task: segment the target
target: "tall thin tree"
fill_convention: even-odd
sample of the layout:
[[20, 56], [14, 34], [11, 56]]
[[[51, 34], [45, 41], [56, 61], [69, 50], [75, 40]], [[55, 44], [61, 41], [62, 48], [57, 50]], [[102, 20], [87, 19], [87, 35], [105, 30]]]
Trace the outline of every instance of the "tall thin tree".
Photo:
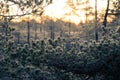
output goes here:
[[107, 0], [107, 6], [106, 11], [104, 17], [103, 25], [105, 28], [107, 23], [107, 19], [109, 8], [110, 0]]
[[98, 34], [97, 21], [97, 0], [95, 0], [95, 40], [98, 41]]
[[28, 17], [27, 26], [28, 30], [27, 37], [28, 46], [30, 47], [30, 24], [29, 19]]

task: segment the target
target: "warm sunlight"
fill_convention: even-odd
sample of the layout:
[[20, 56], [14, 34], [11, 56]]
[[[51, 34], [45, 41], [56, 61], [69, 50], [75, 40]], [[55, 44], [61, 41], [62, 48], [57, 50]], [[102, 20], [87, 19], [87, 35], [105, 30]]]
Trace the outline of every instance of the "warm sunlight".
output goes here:
[[0, 80], [120, 80], [120, 0], [0, 0]]
[[[46, 7], [45, 10], [44, 14], [42, 15], [47, 16], [48, 16], [55, 20], [58, 19], [60, 19], [67, 22], [71, 22], [76, 24], [80, 24], [78, 23], [82, 22], [84, 23], [86, 20], [86, 14], [85, 7], [86, 9], [86, 4], [85, 2], [88, 1], [88, 0], [79, 0], [81, 1], [77, 0], [78, 1], [74, 0], [53, 0], [53, 3]], [[97, 7], [99, 11], [98, 10], [98, 14], [104, 13], [103, 10], [104, 12], [106, 7], [107, 1], [105, 0], [97, 0], [97, 5], [98, 3]], [[17, 14], [15, 13], [20, 14], [22, 13], [16, 8], [18, 7], [12, 6], [11, 9], [11, 13], [13, 14]], [[88, 5], [87, 6], [89, 5], [94, 9], [92, 11], [94, 14], [95, 0], [89, 0], [89, 1]], [[94, 16], [90, 16], [88, 19], [90, 20], [94, 19]], [[83, 2], [84, 2], [84, 3], [85, 4], [78, 4], [82, 2]], [[39, 17], [37, 20], [41, 21], [40, 20]], [[36, 17], [35, 18], [36, 20]]]
[[[66, 5], [66, 1], [68, 0], [53, 0], [53, 3], [46, 8], [45, 9], [45, 14], [50, 16], [51, 17], [61, 18], [65, 13], [67, 11], [63, 9], [66, 9], [64, 8]], [[70, 9], [66, 10], [69, 11], [69, 10]]]
[[[53, 0], [53, 4], [49, 5], [45, 10], [45, 14], [51, 16], [53, 18], [58, 18], [63, 20], [72, 22], [76, 24], [79, 24], [81, 22], [85, 22], [86, 17], [85, 13], [86, 12], [81, 10], [81, 8], [84, 6], [82, 5], [77, 5], [77, 1], [75, 0], [70, 1], [73, 2], [75, 7], [78, 8], [73, 12], [71, 7], [67, 5], [70, 3], [66, 2], [69, 0]], [[98, 9], [100, 13], [100, 10], [105, 10], [107, 2], [105, 1], [107, 0], [98, 0]], [[91, 7], [93, 7], [94, 10], [95, 0], [90, 0], [89, 2], [91, 3], [89, 3]], [[81, 0], [83, 1], [85, 0]], [[80, 2], [79, 0], [78, 2]], [[92, 17], [91, 18], [92, 20]]]
[[[107, 4], [107, 0], [97, 0], [97, 6], [98, 10], [100, 10], [104, 8], [106, 8]], [[93, 8], [95, 4], [95, 0], [90, 0], [90, 4]]]

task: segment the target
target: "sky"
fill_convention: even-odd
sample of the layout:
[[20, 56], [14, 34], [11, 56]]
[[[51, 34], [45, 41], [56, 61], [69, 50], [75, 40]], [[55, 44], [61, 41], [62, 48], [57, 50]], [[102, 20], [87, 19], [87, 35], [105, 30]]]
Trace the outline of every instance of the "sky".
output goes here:
[[[60, 19], [64, 21], [71, 22], [77, 24], [79, 24], [81, 22], [85, 22], [86, 16], [85, 14], [86, 12], [82, 10], [80, 10], [86, 6], [84, 5], [79, 5], [75, 2], [78, 1], [78, 3], [82, 1], [83, 1], [83, 2], [87, 0], [53, 0], [53, 3], [46, 7], [45, 10], [44, 15], [46, 15], [50, 17], [55, 20]], [[98, 3], [97, 9], [98, 7], [98, 12], [104, 13], [102, 12], [101, 11], [101, 10], [106, 8], [107, 2], [107, 0], [96, 0], [98, 1], [97, 5]], [[12, 12], [12, 14], [16, 14], [17, 11], [17, 14], [23, 14], [16, 8], [18, 7], [12, 6], [11, 10]], [[68, 4], [68, 1], [71, 1], [70, 5], [72, 2], [73, 4], [71, 5], [74, 5], [76, 9], [77, 10], [73, 10]], [[89, 0], [90, 2], [90, 6], [94, 8], [95, 4], [95, 0]], [[89, 19], [93, 19], [95, 17], [89, 17]]]
[[[78, 9], [76, 10], [75, 11], [76, 14], [75, 15], [70, 7], [69, 8], [67, 1], [69, 0], [53, 0], [53, 4], [52, 4], [47, 7], [46, 6], [45, 13], [45, 14], [55, 19], [61, 19], [67, 21], [74, 22], [72, 23], [78, 24], [82, 21], [83, 22], [85, 22], [86, 17], [85, 13], [86, 12], [81, 10], [81, 9], [83, 6], [82, 5], [78, 5], [76, 4], [76, 0], [74, 0], [71, 1], [75, 4], [72, 4]], [[100, 13], [100, 10], [107, 8], [106, 7], [107, 2], [106, 1], [108, 0], [97, 0], [98, 2], [98, 6], [97, 7]], [[95, 0], [90, 0], [90, 6], [94, 8], [95, 4]], [[77, 0], [78, 1], [86, 1], [84, 0]]]

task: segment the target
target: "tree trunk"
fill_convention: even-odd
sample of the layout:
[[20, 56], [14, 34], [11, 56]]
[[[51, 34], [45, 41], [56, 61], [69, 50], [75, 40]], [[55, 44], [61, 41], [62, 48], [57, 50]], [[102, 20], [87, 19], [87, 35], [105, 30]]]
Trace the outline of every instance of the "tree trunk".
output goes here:
[[95, 40], [98, 41], [98, 33], [97, 20], [97, 0], [95, 0]]
[[54, 40], [54, 26], [50, 26], [51, 34], [50, 33], [50, 38]]
[[35, 23], [35, 40], [37, 40], [37, 23]]
[[109, 8], [110, 0], [107, 0], [107, 5], [106, 12], [104, 18], [103, 25], [105, 28], [107, 23], [107, 19]]
[[29, 21], [27, 22], [28, 34], [27, 39], [29, 47], [30, 45], [30, 22]]

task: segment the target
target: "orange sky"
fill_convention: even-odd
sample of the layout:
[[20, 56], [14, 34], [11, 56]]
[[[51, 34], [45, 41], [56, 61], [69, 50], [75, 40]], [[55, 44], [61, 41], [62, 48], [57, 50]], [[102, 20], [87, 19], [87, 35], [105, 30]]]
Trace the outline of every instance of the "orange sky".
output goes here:
[[[75, 23], [75, 24], [79, 24], [81, 21], [84, 22], [85, 22], [86, 17], [85, 12], [80, 9], [86, 5], [82, 6], [84, 5], [78, 5], [76, 4], [76, 0], [73, 0], [72, 0], [74, 4], [74, 5], [76, 8], [75, 13], [77, 14], [76, 16], [73, 12], [73, 9], [68, 6], [67, 1], [69, 0], [53, 0], [53, 3], [51, 4], [47, 7], [45, 9], [44, 15], [45, 15], [49, 16], [55, 20], [57, 19], [61, 19], [65, 21], [69, 21]], [[98, 2], [98, 8], [99, 12], [102, 10], [100, 9], [105, 9], [107, 4], [107, 0], [97, 0]], [[13, 13], [11, 14], [16, 14], [17, 11], [20, 15], [22, 13], [18, 11], [20, 10], [17, 10], [17, 8], [13, 6], [14, 7], [10, 10], [14, 10], [12, 11]], [[90, 0], [90, 4], [94, 9], [94, 6], [95, 0]], [[86, 1], [84, 0], [77, 0], [78, 1]], [[39, 21], [39, 18], [38, 19]]]
[[[62, 19], [66, 21], [70, 21], [75, 23], [78, 24], [82, 21], [83, 22], [85, 22], [86, 17], [85, 12], [86, 11], [82, 11], [81, 8], [86, 5], [77, 5], [77, 4], [76, 0], [74, 0], [71, 1], [73, 2], [75, 7], [76, 7], [77, 10], [74, 12], [79, 15], [75, 15], [72, 10], [67, 4], [67, 1], [69, 0], [53, 0], [53, 4], [50, 5], [46, 8], [45, 13], [47, 15], [51, 16], [53, 18], [57, 18]], [[105, 9], [107, 4], [107, 0], [97, 0], [98, 2], [98, 6], [97, 7], [100, 13], [100, 10]], [[94, 9], [95, 4], [95, 0], [89, 0], [90, 2], [91, 7], [93, 7]], [[77, 0], [78, 1], [86, 1], [84, 0]], [[101, 13], [103, 13], [102, 11]], [[68, 15], [65, 15], [66, 14]]]

